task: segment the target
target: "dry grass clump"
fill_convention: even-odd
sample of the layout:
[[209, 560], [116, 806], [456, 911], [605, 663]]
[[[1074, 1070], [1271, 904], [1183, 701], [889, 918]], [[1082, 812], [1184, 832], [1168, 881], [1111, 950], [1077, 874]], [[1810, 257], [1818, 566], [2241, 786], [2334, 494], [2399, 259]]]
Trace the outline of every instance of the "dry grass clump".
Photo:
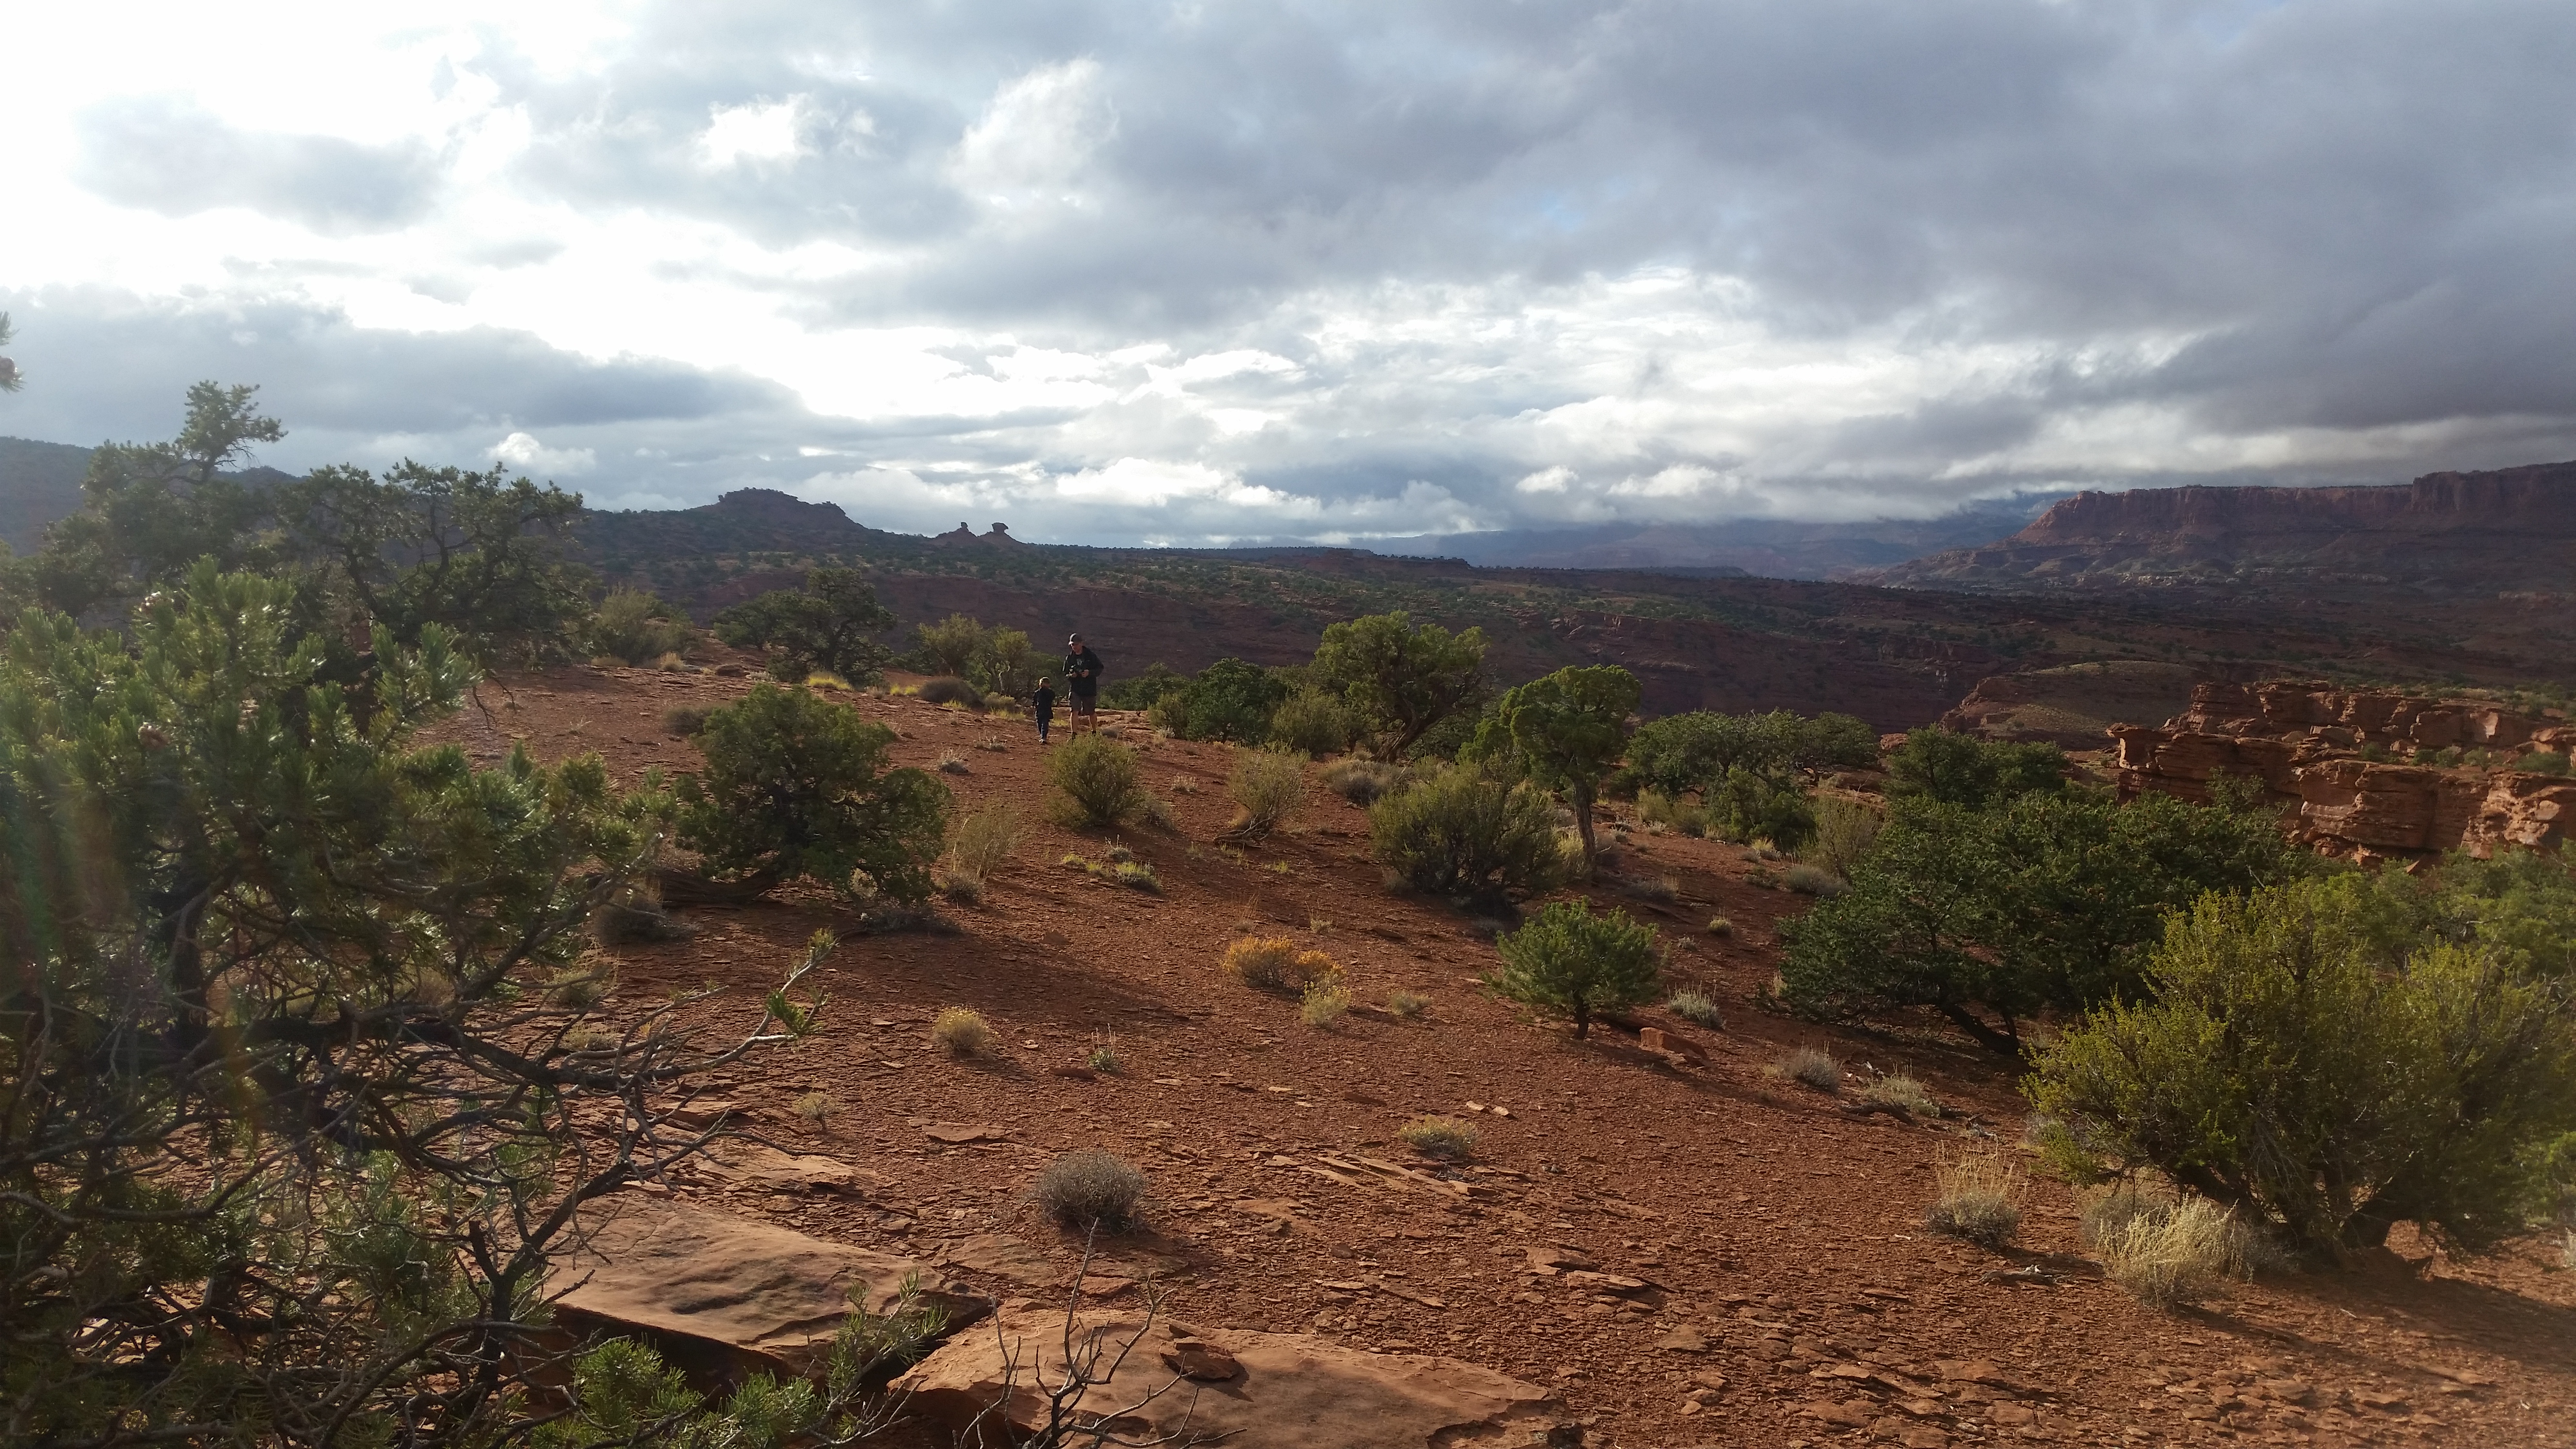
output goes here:
[[1407, 772], [1397, 766], [1365, 759], [1345, 758], [1325, 766], [1319, 774], [1324, 786], [1355, 805], [1366, 807], [1405, 784]]
[[543, 993], [547, 1006], [569, 1010], [587, 1010], [600, 1004], [614, 990], [616, 979], [614, 968], [603, 963], [568, 965], [550, 978]]
[[2278, 1256], [2269, 1243], [2226, 1208], [2206, 1199], [2158, 1200], [2130, 1188], [2110, 1193], [2087, 1208], [2081, 1222], [2082, 1235], [2104, 1265], [2107, 1276], [2143, 1304], [2165, 1310], [2198, 1304], [2220, 1293], [2225, 1279], [2245, 1279]]
[[1723, 1030], [1724, 1022], [1721, 1007], [1713, 999], [1698, 991], [1685, 989], [1674, 993], [1665, 1003], [1665, 1008], [1676, 1017], [1713, 1030]]
[[1617, 878], [1615, 883], [1622, 892], [1632, 897], [1658, 903], [1669, 903], [1677, 899], [1679, 894], [1679, 883], [1675, 878], [1667, 876], [1635, 875]]
[[1730, 919], [1722, 915], [1715, 915], [1710, 918], [1705, 928], [1708, 934], [1720, 938], [1730, 938], [1734, 933], [1734, 928]]
[[1024, 821], [1017, 807], [1008, 801], [993, 800], [959, 823], [952, 833], [947, 854], [946, 875], [953, 895], [959, 882], [978, 893], [989, 878], [1016, 850], [1024, 834]]
[[1123, 1232], [1136, 1224], [1148, 1184], [1143, 1172], [1114, 1155], [1098, 1149], [1081, 1149], [1061, 1155], [1041, 1173], [1030, 1195], [1050, 1217], [1075, 1229]]
[[565, 1050], [576, 1053], [616, 1052], [623, 1044], [623, 1036], [617, 1031], [599, 1025], [582, 1025], [567, 1031], [561, 1039]]
[[970, 768], [962, 757], [950, 751], [942, 755], [937, 767], [940, 772], [960, 776], [970, 774]]
[[1222, 834], [1226, 839], [1244, 842], [1261, 841], [1287, 822], [1305, 802], [1304, 763], [1296, 756], [1269, 750], [1237, 750], [1228, 778], [1226, 790], [1239, 809]]
[[1637, 817], [1653, 834], [1668, 830], [1697, 838], [1707, 836], [1710, 823], [1706, 809], [1701, 805], [1667, 796], [1650, 788], [1639, 791], [1636, 803]]
[[1801, 1047], [1780, 1058], [1765, 1069], [1766, 1074], [1776, 1079], [1791, 1081], [1834, 1095], [1841, 1090], [1844, 1072], [1842, 1063], [1828, 1052], [1812, 1047]]
[[1129, 860], [1112, 865], [1107, 875], [1119, 885], [1152, 893], [1160, 893], [1160, 880], [1152, 866], [1140, 861]]
[[1114, 1047], [1114, 1038], [1103, 1036], [1086, 1055], [1085, 1064], [1094, 1071], [1115, 1074], [1123, 1071], [1124, 1062]]
[[997, 1035], [979, 1013], [964, 1007], [949, 1007], [938, 1013], [932, 1027], [932, 1038], [953, 1056], [963, 1060], [990, 1056], [997, 1045]]
[[1786, 872], [1783, 882], [1790, 891], [1822, 898], [1838, 895], [1847, 887], [1844, 880], [1832, 871], [1816, 865], [1801, 863], [1791, 865]]
[[982, 693], [966, 680], [955, 676], [937, 676], [922, 681], [915, 691], [916, 696], [926, 702], [939, 705], [956, 704], [969, 709], [981, 709], [985, 703]]
[[1409, 1122], [1398, 1131], [1398, 1138], [1421, 1155], [1444, 1161], [1464, 1161], [1474, 1156], [1479, 1136], [1472, 1126], [1453, 1118], [1427, 1115]]
[[1323, 977], [1309, 984], [1301, 994], [1300, 1019], [1309, 1027], [1320, 1029], [1337, 1023], [1350, 1009], [1353, 998], [1342, 975], [1335, 973]]
[[803, 1094], [791, 1105], [795, 1115], [818, 1128], [824, 1126], [837, 1105], [828, 1094], [817, 1091]]
[[1999, 1248], [2014, 1237], [2022, 1217], [2017, 1201], [2026, 1183], [2017, 1163], [2002, 1148], [1989, 1146], [1971, 1149], [1936, 1166], [1938, 1198], [1926, 1211], [1925, 1224], [1929, 1230], [1991, 1249]]
[[660, 724], [666, 734], [681, 738], [695, 737], [703, 728], [710, 712], [707, 708], [696, 706], [674, 706], [663, 711]]
[[1187, 775], [1176, 775], [1170, 780], [1168, 788], [1172, 794], [1186, 797], [1198, 795], [1202, 787], [1200, 783], [1195, 777]]
[[1339, 964], [1325, 952], [1304, 948], [1291, 937], [1240, 937], [1229, 943], [1223, 957], [1224, 969], [1246, 984], [1261, 989], [1302, 993], [1320, 980], [1342, 974]]
[[1877, 1076], [1864, 1085], [1856, 1095], [1863, 1102], [1899, 1108], [1911, 1114], [1927, 1117], [1940, 1117], [1943, 1111], [1939, 1103], [1922, 1084], [1909, 1076], [1899, 1074]]
[[977, 742], [975, 748], [987, 752], [1007, 752], [1011, 746], [1001, 738], [988, 736]]
[[1390, 1013], [1400, 1018], [1411, 1019], [1421, 1017], [1431, 1004], [1429, 998], [1408, 990], [1399, 989], [1389, 994], [1384, 1005]]

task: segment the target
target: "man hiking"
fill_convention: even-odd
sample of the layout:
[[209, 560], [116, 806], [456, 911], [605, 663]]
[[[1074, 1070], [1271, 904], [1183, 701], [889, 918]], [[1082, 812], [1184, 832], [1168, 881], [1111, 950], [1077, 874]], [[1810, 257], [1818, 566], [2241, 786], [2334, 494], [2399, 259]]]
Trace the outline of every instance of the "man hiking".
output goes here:
[[1032, 696], [1032, 703], [1038, 737], [1042, 745], [1047, 745], [1056, 696], [1050, 680], [1041, 677]]
[[1090, 649], [1078, 633], [1068, 637], [1062, 671], [1065, 678], [1072, 712], [1072, 728], [1077, 734], [1098, 729], [1096, 717], [1097, 696], [1103, 665], [1098, 655]]

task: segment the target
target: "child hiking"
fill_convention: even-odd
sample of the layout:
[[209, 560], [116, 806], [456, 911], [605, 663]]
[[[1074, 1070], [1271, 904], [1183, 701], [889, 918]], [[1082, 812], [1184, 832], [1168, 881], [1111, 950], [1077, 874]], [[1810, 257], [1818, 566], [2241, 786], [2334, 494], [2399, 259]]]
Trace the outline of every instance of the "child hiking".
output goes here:
[[1099, 682], [1103, 669], [1102, 661], [1078, 633], [1069, 636], [1066, 644], [1067, 652], [1063, 665], [1073, 717], [1072, 727], [1077, 734], [1098, 729], [1096, 713]]
[[1041, 677], [1032, 696], [1032, 705], [1038, 737], [1042, 745], [1047, 744], [1056, 697], [1050, 680]]

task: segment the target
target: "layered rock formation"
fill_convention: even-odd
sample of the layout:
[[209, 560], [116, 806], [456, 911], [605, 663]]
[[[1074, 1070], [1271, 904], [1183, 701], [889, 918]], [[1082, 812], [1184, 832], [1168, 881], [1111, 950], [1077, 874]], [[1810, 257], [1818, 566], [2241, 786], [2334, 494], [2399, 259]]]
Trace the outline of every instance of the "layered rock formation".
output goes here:
[[2107, 660], [1983, 678], [1958, 706], [1941, 716], [1942, 728], [2007, 742], [2052, 743], [2070, 750], [2096, 750], [2109, 745], [2108, 730], [2117, 723], [2169, 717], [2188, 707], [2192, 689], [2207, 677], [2195, 667], [2144, 660]]
[[1997, 543], [1924, 557], [1860, 578], [1866, 582], [1963, 588], [2223, 586], [2233, 590], [2355, 585], [2475, 596], [2521, 591], [2560, 597], [2576, 590], [2576, 462], [2482, 472], [2430, 474], [2407, 485], [2327, 488], [2199, 487], [2082, 493], [2056, 504], [2024, 530]]
[[[2339, 691], [2320, 681], [2276, 680], [2253, 685], [2205, 684], [2194, 690], [2190, 710], [2158, 727], [2114, 726], [2117, 777], [2123, 799], [2151, 790], [2203, 801], [2220, 777], [2259, 782], [2267, 799], [2294, 811], [2298, 834], [2326, 852], [2408, 857], [2461, 848], [2482, 856], [2507, 848], [2559, 849], [2576, 823], [2576, 782], [2563, 775], [2496, 767], [2535, 752], [2565, 760], [2576, 747], [2576, 728], [2556, 714], [2529, 715], [2485, 703], [2392, 693]], [[2460, 762], [2474, 750], [2492, 756], [2486, 765]]]

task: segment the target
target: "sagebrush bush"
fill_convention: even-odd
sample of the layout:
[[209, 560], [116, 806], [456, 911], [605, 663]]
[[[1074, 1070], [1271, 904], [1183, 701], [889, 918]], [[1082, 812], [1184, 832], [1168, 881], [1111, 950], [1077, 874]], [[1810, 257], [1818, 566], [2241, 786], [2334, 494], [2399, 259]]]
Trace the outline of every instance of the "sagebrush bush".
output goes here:
[[1661, 904], [1668, 904], [1678, 899], [1680, 891], [1679, 880], [1669, 876], [1640, 874], [1617, 877], [1614, 883], [1621, 892], [1635, 898]]
[[1457, 1119], [1441, 1116], [1427, 1116], [1412, 1120], [1398, 1130], [1398, 1138], [1422, 1155], [1444, 1161], [1463, 1161], [1473, 1157], [1478, 1143], [1478, 1133], [1474, 1127]]
[[991, 1027], [979, 1013], [964, 1007], [948, 1007], [939, 1012], [933, 1021], [932, 1034], [935, 1041], [954, 1056], [961, 1058], [976, 1058], [992, 1054], [998, 1039]]
[[1917, 1081], [1909, 1076], [1897, 1074], [1876, 1076], [1863, 1085], [1855, 1095], [1863, 1102], [1896, 1107], [1915, 1115], [1937, 1118], [1943, 1114], [1938, 1101]]
[[1708, 833], [1709, 821], [1707, 810], [1699, 804], [1680, 799], [1650, 787], [1639, 790], [1636, 799], [1637, 817], [1644, 824], [1674, 831], [1693, 838], [1703, 837]]
[[1143, 1172], [1107, 1151], [1082, 1149], [1060, 1155], [1040, 1175], [1030, 1195], [1046, 1214], [1073, 1229], [1125, 1232], [1138, 1222], [1148, 1184]]
[[1430, 1005], [1428, 998], [1408, 990], [1399, 989], [1389, 994], [1385, 1003], [1387, 1011], [1400, 1018], [1412, 1019], [1423, 1015]]
[[1292, 938], [1243, 936], [1229, 943], [1223, 955], [1224, 968], [1242, 982], [1260, 989], [1302, 993], [1315, 982], [1340, 973], [1339, 964], [1326, 953], [1305, 948]]
[[2025, 1181], [2017, 1164], [2000, 1147], [1973, 1147], [1936, 1165], [1937, 1198], [1926, 1211], [1925, 1225], [1929, 1230], [1992, 1249], [2001, 1247], [2015, 1236], [2022, 1217], [2018, 1203]]
[[662, 712], [661, 725], [665, 733], [680, 738], [695, 737], [704, 727], [710, 711], [706, 708], [695, 706], [674, 706]]
[[1236, 816], [1221, 834], [1226, 839], [1248, 843], [1263, 840], [1286, 823], [1305, 802], [1304, 764], [1295, 756], [1271, 750], [1238, 749], [1227, 779], [1227, 791], [1238, 807]]
[[1141, 786], [1140, 768], [1134, 751], [1094, 734], [1076, 734], [1057, 747], [1048, 756], [1046, 770], [1048, 782], [1058, 793], [1057, 812], [1067, 824], [1105, 827], [1118, 825], [1144, 812], [1150, 798]]
[[1812, 1047], [1800, 1047], [1780, 1058], [1767, 1071], [1775, 1077], [1796, 1082], [1830, 1094], [1840, 1093], [1843, 1084], [1844, 1070], [1842, 1063], [1828, 1052]]
[[1654, 1000], [1660, 989], [1661, 952], [1657, 933], [1617, 910], [1595, 917], [1586, 901], [1554, 901], [1520, 929], [1495, 938], [1502, 965], [1484, 979], [1496, 993], [1526, 1006], [1572, 1019], [1579, 1037], [1585, 1037], [1594, 1014]]
[[1323, 1028], [1338, 1022], [1350, 1009], [1353, 999], [1344, 977], [1338, 973], [1332, 973], [1312, 982], [1302, 992], [1300, 1004], [1300, 1018], [1308, 1027]]
[[1683, 990], [1675, 993], [1666, 1000], [1664, 1007], [1676, 1017], [1713, 1030], [1722, 1030], [1724, 1026], [1723, 1012], [1717, 1002], [1703, 993], [1695, 990]]
[[956, 704], [969, 709], [980, 710], [984, 705], [984, 695], [971, 683], [960, 677], [942, 675], [923, 680], [915, 691], [917, 697], [925, 702], [939, 705]]
[[1371, 838], [1377, 858], [1395, 878], [1411, 888], [1451, 898], [1491, 900], [1510, 892], [1544, 890], [1564, 877], [1566, 862], [1557, 835], [1553, 810], [1544, 794], [1531, 786], [1505, 784], [1470, 767], [1456, 766], [1379, 800], [1370, 809]]
[[793, 1111], [798, 1117], [819, 1128], [825, 1125], [837, 1106], [829, 1095], [821, 1092], [809, 1092], [800, 1096], [793, 1104]]
[[2514, 967], [2501, 941], [2457, 941], [2439, 932], [2398, 961], [2369, 880], [2327, 876], [2239, 896], [2212, 896], [2172, 918], [2147, 967], [2148, 994], [2100, 1008], [2039, 1053], [2027, 1087], [2035, 1107], [2062, 1123], [2046, 1144], [2053, 1163], [2077, 1180], [2103, 1180], [2150, 1168], [2256, 1221], [2277, 1222], [2297, 1245], [2328, 1252], [2380, 1246], [2393, 1223], [2410, 1220], [2457, 1249], [2480, 1250], [2523, 1232], [2545, 1206], [2535, 1158], [2576, 1126], [2576, 1000], [2558, 984]]
[[1837, 896], [1846, 888], [1842, 878], [1830, 870], [1812, 864], [1800, 863], [1791, 866], [1786, 873], [1783, 882], [1789, 890], [1803, 894], [1825, 897]]
[[1340, 752], [1349, 746], [1353, 731], [1349, 712], [1337, 697], [1312, 690], [1292, 694], [1271, 715], [1268, 726], [1269, 742], [1276, 747], [1294, 750], [1316, 759]]
[[1323, 767], [1320, 777], [1325, 786], [1355, 805], [1366, 807], [1409, 782], [1409, 773], [1399, 766], [1355, 757], [1337, 760]]
[[1814, 833], [1801, 850], [1802, 859], [1847, 880], [1857, 863], [1869, 853], [1885, 824], [1881, 813], [1861, 802], [1841, 797], [1820, 795], [1813, 801]]

